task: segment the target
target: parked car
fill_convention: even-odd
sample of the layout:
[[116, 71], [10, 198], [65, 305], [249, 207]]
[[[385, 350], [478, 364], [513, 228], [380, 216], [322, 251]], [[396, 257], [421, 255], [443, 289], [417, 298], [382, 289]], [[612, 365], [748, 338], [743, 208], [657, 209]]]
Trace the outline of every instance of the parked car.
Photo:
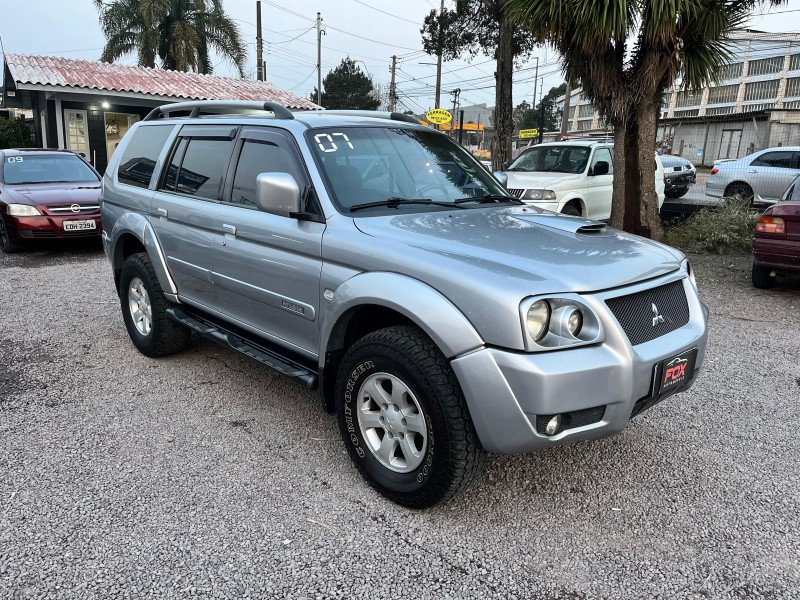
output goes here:
[[[294, 113], [272, 102], [183, 102], [156, 109], [126, 134], [103, 176], [103, 245], [110, 261], [126, 329], [135, 348], [149, 357], [163, 356], [186, 348], [191, 330], [218, 341], [318, 391], [327, 410], [336, 413], [344, 444], [356, 467], [373, 488], [399, 504], [420, 508], [448, 499], [464, 488], [479, 470], [484, 452], [517, 453], [616, 434], [638, 413], [692, 385], [705, 355], [708, 311], [701, 302], [687, 258], [676, 249], [612, 229], [597, 221], [559, 215], [520, 202], [456, 142], [401, 115], [333, 111]], [[389, 165], [391, 177], [363, 178], [371, 158]]]
[[101, 231], [99, 198], [100, 190], [100, 175], [76, 153], [62, 150], [34, 149], [0, 150], [0, 249], [7, 253], [22, 251], [24, 243], [50, 239], [99, 238]]
[[772, 148], [759, 151], [739, 159], [715, 164], [706, 183], [706, 195], [717, 198], [732, 197], [751, 198], [754, 204], [772, 204], [778, 200], [796, 175], [800, 174], [800, 146]]
[[[613, 142], [603, 139], [572, 140], [541, 144], [528, 148], [515, 159], [502, 174], [507, 177], [507, 187], [512, 194], [526, 203], [560, 213], [602, 220], [609, 220], [611, 212], [613, 176]], [[654, 173], [659, 209], [663, 203], [665, 190], [664, 169], [659, 157], [654, 154]]]
[[690, 161], [682, 157], [662, 154], [659, 157], [664, 168], [665, 178], [665, 196], [669, 198], [679, 198], [685, 195], [689, 189], [696, 181], [696, 168]]
[[791, 272], [800, 272], [800, 186], [796, 185], [798, 178], [796, 178], [782, 197], [782, 201], [767, 208], [760, 217], [755, 229], [753, 244], [754, 261], [752, 269], [752, 285], [757, 288], [767, 288], [773, 285], [776, 275]]

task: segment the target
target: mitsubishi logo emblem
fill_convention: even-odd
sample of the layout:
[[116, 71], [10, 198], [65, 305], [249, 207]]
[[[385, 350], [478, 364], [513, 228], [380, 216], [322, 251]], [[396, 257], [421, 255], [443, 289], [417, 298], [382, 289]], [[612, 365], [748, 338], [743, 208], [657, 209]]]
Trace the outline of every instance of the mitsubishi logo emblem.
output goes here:
[[660, 313], [658, 307], [652, 302], [651, 308], [653, 315], [652, 322], [652, 326], [654, 327], [661, 323], [664, 323], [665, 319]]

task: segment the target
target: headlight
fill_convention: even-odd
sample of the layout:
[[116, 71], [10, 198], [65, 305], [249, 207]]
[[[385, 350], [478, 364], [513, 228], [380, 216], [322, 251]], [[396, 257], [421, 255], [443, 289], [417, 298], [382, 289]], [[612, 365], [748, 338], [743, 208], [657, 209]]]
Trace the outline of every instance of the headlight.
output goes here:
[[23, 204], [9, 204], [7, 207], [7, 213], [11, 216], [37, 216], [41, 214], [38, 209], [32, 206]]
[[565, 294], [544, 298], [530, 297], [522, 301], [520, 308], [526, 334], [525, 345], [526, 350], [534, 352], [554, 350], [602, 342], [604, 336], [601, 322], [587, 301], [578, 294]]
[[540, 300], [533, 303], [528, 310], [527, 315], [527, 326], [529, 334], [534, 341], [539, 342], [547, 333], [550, 320], [551, 310], [549, 303], [545, 300]]
[[527, 189], [521, 198], [524, 200], [539, 200], [552, 201], [556, 200], [556, 195], [553, 190], [539, 189]]

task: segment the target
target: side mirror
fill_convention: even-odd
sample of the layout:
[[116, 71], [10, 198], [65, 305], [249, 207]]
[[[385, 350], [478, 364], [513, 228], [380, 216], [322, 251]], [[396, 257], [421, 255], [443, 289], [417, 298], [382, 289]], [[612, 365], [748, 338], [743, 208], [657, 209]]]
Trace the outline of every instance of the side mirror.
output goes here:
[[609, 173], [609, 163], [605, 161], [598, 161], [594, 166], [591, 174], [595, 176], [604, 175]]
[[293, 176], [287, 173], [273, 172], [266, 172], [258, 175], [256, 179], [256, 204], [261, 211], [288, 217], [292, 213], [300, 213], [301, 197], [300, 187]]
[[505, 161], [503, 164], [503, 169], [506, 170], [508, 169], [511, 163], [509, 162], [511, 161]]
[[498, 182], [505, 188], [507, 189], [508, 181], [508, 177], [505, 173], [498, 171], [497, 171], [493, 173], [493, 175]]

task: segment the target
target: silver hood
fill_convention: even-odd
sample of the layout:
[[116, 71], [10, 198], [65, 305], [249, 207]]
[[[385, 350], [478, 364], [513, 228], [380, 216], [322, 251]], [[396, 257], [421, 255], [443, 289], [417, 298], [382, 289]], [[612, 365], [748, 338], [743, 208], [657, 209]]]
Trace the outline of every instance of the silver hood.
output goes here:
[[324, 260], [352, 267], [356, 271], [399, 272], [424, 282], [448, 298], [473, 324], [487, 343], [508, 348], [521, 348], [521, 327], [519, 323], [519, 304], [525, 298], [537, 294], [588, 293], [618, 287], [663, 275], [679, 269], [684, 255], [670, 247], [609, 228], [598, 222], [556, 214], [533, 207], [498, 208], [498, 207], [357, 218], [350, 220], [354, 228], [332, 227], [325, 232]]
[[360, 231], [394, 247], [393, 257], [405, 256], [423, 261], [421, 272], [430, 272], [443, 268], [452, 273], [454, 269], [485, 283], [504, 287], [517, 286], [524, 295], [557, 292], [591, 292], [617, 287], [666, 274], [679, 268], [683, 254], [666, 246], [612, 229], [599, 222], [556, 214], [531, 207], [477, 209], [355, 219], [355, 224]]

